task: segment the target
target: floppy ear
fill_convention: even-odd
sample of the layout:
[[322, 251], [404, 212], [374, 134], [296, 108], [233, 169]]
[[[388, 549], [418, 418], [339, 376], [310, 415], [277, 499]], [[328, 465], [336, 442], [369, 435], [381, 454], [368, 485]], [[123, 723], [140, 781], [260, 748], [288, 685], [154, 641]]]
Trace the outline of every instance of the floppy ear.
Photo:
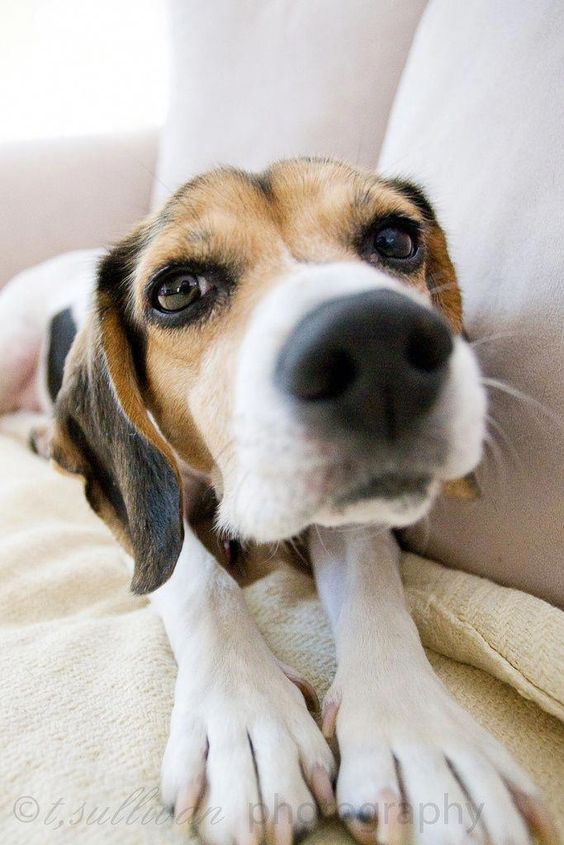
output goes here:
[[183, 515], [182, 486], [174, 454], [149, 417], [141, 392], [143, 377], [143, 335], [127, 318], [126, 287], [140, 243], [140, 236], [135, 234], [103, 259], [99, 268], [95, 306], [87, 321], [77, 335], [66, 364], [62, 388], [56, 402], [54, 432], [51, 443], [51, 458], [64, 470], [84, 476], [86, 496], [94, 511], [103, 518], [136, 562], [131, 589], [137, 593], [151, 592], [163, 584], [172, 573], [183, 543]]

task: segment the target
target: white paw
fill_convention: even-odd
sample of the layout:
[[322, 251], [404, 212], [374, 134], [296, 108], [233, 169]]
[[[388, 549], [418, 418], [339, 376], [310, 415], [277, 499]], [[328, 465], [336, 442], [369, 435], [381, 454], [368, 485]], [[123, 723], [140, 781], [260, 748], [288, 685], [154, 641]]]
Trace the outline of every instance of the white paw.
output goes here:
[[530, 845], [533, 834], [545, 843], [557, 843], [556, 835], [534, 785], [505, 749], [450, 698], [438, 680], [434, 679], [419, 686], [417, 697], [399, 694], [393, 702], [376, 691], [368, 693], [336, 679], [325, 700], [324, 730], [327, 736], [336, 728], [341, 760], [337, 789], [338, 811], [354, 836], [362, 843], [416, 843], [434, 845]]
[[197, 677], [187, 677], [180, 666], [169, 738], [162, 766], [162, 795], [164, 803], [174, 809], [176, 823], [195, 826], [203, 840], [211, 844], [257, 845], [266, 838], [277, 845], [288, 845], [295, 835], [311, 829], [316, 823], [319, 808], [327, 814], [336, 811], [331, 784], [334, 773], [334, 761], [330, 750], [306, 707], [301, 693], [288, 679], [273, 659], [261, 661], [260, 672], [228, 672], [217, 666]]

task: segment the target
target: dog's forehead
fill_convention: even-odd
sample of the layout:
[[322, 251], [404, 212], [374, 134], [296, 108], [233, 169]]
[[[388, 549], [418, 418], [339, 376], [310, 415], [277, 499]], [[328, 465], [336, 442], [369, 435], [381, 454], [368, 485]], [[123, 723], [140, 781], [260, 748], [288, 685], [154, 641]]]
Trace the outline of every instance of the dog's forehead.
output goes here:
[[422, 220], [421, 211], [412, 200], [389, 183], [368, 172], [364, 172], [338, 162], [310, 160], [296, 160], [275, 164], [261, 175], [233, 169], [220, 169], [198, 177], [184, 186], [172, 197], [156, 220], [151, 241], [145, 255], [147, 272], [168, 261], [181, 260], [188, 254], [195, 259], [205, 259], [212, 253], [228, 253], [233, 260], [252, 265], [263, 251], [289, 250], [294, 257], [301, 260], [328, 259], [327, 249], [346, 247], [354, 232], [377, 216], [396, 214]]

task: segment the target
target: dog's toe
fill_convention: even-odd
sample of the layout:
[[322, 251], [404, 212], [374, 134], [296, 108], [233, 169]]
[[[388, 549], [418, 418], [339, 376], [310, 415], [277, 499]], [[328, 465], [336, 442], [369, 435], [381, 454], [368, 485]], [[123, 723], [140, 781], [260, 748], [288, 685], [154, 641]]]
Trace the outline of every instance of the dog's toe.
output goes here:
[[173, 710], [171, 730], [162, 768], [162, 795], [164, 803], [175, 805], [175, 822], [180, 825], [194, 827], [205, 845], [257, 845], [266, 841], [271, 845], [289, 845], [315, 826], [320, 812], [331, 815], [335, 810], [335, 799], [332, 788], [335, 766], [332, 753], [306, 707], [301, 694], [277, 667], [259, 695], [258, 689], [244, 687], [236, 694], [220, 686], [207, 685], [201, 695], [189, 694]]
[[238, 845], [257, 845], [262, 839], [262, 819], [260, 813], [260, 797], [257, 784], [252, 751], [245, 728], [227, 722], [222, 724], [219, 720], [210, 724], [210, 745], [206, 770], [206, 793], [198, 811], [196, 822], [200, 836], [207, 845], [231, 845], [234, 841]]
[[163, 760], [161, 772], [161, 797], [164, 805], [170, 808], [174, 815], [175, 823], [183, 827], [189, 827], [196, 812], [204, 790], [205, 780], [205, 768], [207, 752], [207, 739], [204, 726], [200, 722], [187, 720], [180, 723], [182, 727], [175, 729], [173, 725]]

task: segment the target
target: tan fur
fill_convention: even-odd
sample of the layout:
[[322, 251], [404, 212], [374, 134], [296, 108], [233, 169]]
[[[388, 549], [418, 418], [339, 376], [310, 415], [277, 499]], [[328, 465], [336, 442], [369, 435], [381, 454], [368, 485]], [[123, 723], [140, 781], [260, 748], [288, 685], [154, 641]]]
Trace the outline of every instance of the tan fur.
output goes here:
[[449, 322], [454, 333], [459, 334], [463, 331], [462, 316], [462, 297], [457, 281], [455, 269], [450, 259], [444, 234], [439, 225], [434, 225], [428, 234], [429, 256], [427, 272], [430, 285], [432, 298], [436, 305], [443, 313]]
[[[144, 336], [146, 381], [141, 390], [135, 374], [135, 363], [113, 290], [98, 293], [97, 309], [72, 351], [67, 367], [63, 395], [72, 389], [74, 371], [94, 372], [99, 355], [104, 354], [116, 399], [133, 426], [168, 462], [180, 483], [175, 454], [212, 481], [219, 495], [222, 490], [222, 470], [234, 457], [231, 440], [232, 391], [238, 350], [255, 305], [299, 262], [363, 261], [358, 254], [356, 238], [377, 216], [404, 215], [420, 224], [428, 258], [416, 273], [395, 276], [435, 301], [457, 334], [462, 328], [461, 299], [442, 230], [403, 192], [369, 172], [358, 171], [338, 162], [298, 160], [277, 164], [259, 178], [234, 170], [219, 170], [199, 178], [178, 191], [159, 213], [143, 222], [122, 245], [131, 252], [126, 280], [130, 287], [125, 311]], [[146, 288], [153, 275], [170, 263], [214, 263], [232, 266], [238, 281], [226, 302], [202, 322], [171, 330], [146, 321]], [[53, 438], [52, 456], [65, 470], [89, 475], [82, 453], [67, 432], [62, 415]], [[125, 530], [94, 479], [90, 479], [90, 502], [126, 547], [130, 547]], [[468, 497], [471, 488], [464, 481], [447, 485], [447, 494]], [[158, 424], [155, 428], [147, 410]]]
[[216, 171], [179, 190], [152, 227], [155, 232], [140, 259], [134, 279], [135, 314], [142, 320], [144, 288], [153, 273], [174, 261], [231, 261], [240, 268], [239, 282], [228, 308], [200, 325], [170, 332], [153, 325], [148, 328], [147, 366], [149, 387], [147, 401], [166, 437], [183, 459], [200, 471], [221, 476], [221, 462], [230, 459], [228, 429], [224, 421], [230, 419], [230, 389], [238, 346], [254, 306], [296, 261], [360, 260], [353, 244], [354, 233], [380, 214], [406, 214], [424, 225], [429, 252], [429, 265], [404, 280], [428, 296], [426, 273], [430, 270], [437, 287], [446, 283], [455, 287], [440, 291], [434, 298], [457, 333], [461, 326], [461, 303], [455, 275], [440, 227], [426, 224], [417, 206], [370, 173], [363, 173], [339, 163], [295, 161], [274, 166], [268, 173], [268, 197], [247, 176], [236, 171]]
[[131, 351], [121, 325], [118, 314], [112, 309], [105, 310], [100, 320], [101, 342], [105, 351], [110, 376], [119, 401], [125, 413], [137, 429], [141, 433], [166, 457], [177, 473], [175, 457], [168, 443], [159, 433], [148, 418], [146, 405], [141, 396], [134, 375], [134, 369]]

